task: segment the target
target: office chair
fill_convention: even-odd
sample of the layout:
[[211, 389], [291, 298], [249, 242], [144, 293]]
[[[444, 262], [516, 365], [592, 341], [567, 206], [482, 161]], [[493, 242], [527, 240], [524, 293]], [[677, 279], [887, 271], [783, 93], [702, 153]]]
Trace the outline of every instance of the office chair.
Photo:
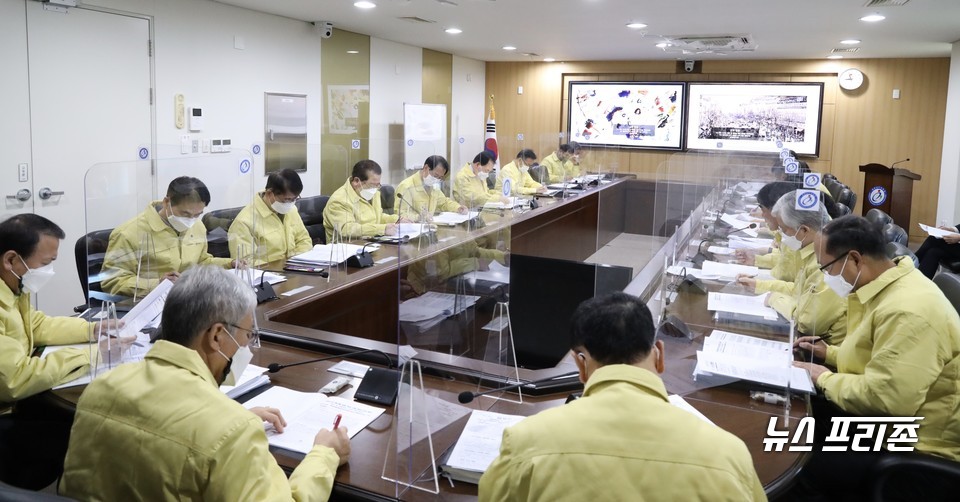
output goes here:
[[876, 208], [872, 208], [866, 213], [865, 218], [869, 221], [881, 227], [889, 223], [893, 223], [893, 218], [883, 211]]
[[902, 256], [908, 256], [914, 263], [915, 267], [919, 267], [919, 261], [916, 255], [904, 244], [897, 242], [888, 242], [885, 246], [885, 253], [888, 258], [893, 259]]
[[208, 251], [212, 256], [222, 258], [228, 258], [230, 255], [227, 233], [230, 226], [238, 214], [244, 208], [240, 207], [237, 207], [210, 211], [202, 216], [202, 221], [207, 230]]
[[960, 313], [960, 276], [954, 273], [941, 270], [934, 277], [933, 282], [940, 288], [944, 295], [951, 303], [956, 310]]
[[834, 178], [835, 179], [824, 179], [823, 182], [824, 186], [827, 188], [832, 198], [836, 200], [844, 185]]
[[871, 471], [869, 477], [872, 481], [870, 488], [870, 500], [881, 502], [889, 499], [889, 495], [885, 493], [886, 484], [891, 475], [902, 474], [906, 477], [911, 472], [924, 472], [946, 480], [955, 480], [955, 484], [960, 486], [960, 463], [929, 455], [917, 453], [887, 456], [878, 461]]
[[108, 245], [110, 235], [113, 229], [106, 229], [88, 233], [80, 237], [75, 244], [75, 259], [80, 283], [86, 303], [73, 308], [78, 313], [83, 311], [90, 307], [99, 306], [104, 300], [116, 301], [122, 298], [103, 293], [100, 285], [101, 279], [100, 275]]
[[883, 226], [883, 234], [887, 243], [896, 242], [905, 245], [908, 243], [908, 233], [901, 227], [893, 223], [888, 223]]
[[395, 187], [391, 185], [382, 185], [380, 189], [381, 205], [384, 213], [389, 214], [395, 214]]
[[326, 244], [325, 230], [323, 226], [323, 211], [329, 199], [329, 196], [321, 195], [298, 199], [296, 202], [298, 212], [311, 238], [313, 244]]
[[836, 203], [838, 217], [844, 216], [849, 214], [852, 212], [851, 208], [845, 205], [846, 204]]
[[824, 173], [822, 177], [824, 181], [829, 180], [837, 180], [837, 178], [834, 174], [830, 173]]
[[840, 203], [852, 208], [856, 206], [857, 197], [855, 193], [848, 187], [844, 185], [836, 197], [834, 197], [835, 202]]

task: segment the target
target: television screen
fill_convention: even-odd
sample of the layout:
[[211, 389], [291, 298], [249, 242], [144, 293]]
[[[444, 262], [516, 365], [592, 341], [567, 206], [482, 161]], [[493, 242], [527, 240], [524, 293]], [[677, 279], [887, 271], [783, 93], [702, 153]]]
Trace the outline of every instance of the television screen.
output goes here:
[[686, 146], [690, 149], [759, 152], [779, 152], [782, 148], [793, 149], [797, 154], [818, 155], [822, 103], [823, 83], [690, 83], [688, 87], [688, 102]]
[[583, 145], [589, 145], [678, 150], [682, 148], [684, 83], [604, 82], [589, 82], [575, 81], [569, 83], [568, 96], [568, 121], [567, 126], [568, 138]]

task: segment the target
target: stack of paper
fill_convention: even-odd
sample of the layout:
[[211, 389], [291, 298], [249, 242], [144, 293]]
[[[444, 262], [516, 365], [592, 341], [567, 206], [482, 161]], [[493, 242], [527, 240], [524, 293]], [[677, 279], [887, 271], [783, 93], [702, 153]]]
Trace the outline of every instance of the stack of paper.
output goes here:
[[767, 340], [716, 330], [704, 342], [703, 350], [697, 352], [697, 365], [694, 371], [694, 376], [703, 375], [717, 375], [747, 380], [769, 385], [786, 388], [788, 384], [792, 390], [809, 393], [816, 391], [806, 370], [792, 366], [791, 348], [788, 343]]
[[472, 295], [458, 295], [431, 291], [419, 296], [403, 302], [399, 306], [399, 321], [413, 324], [421, 333], [437, 325], [445, 318], [458, 314], [476, 303], [480, 297]]
[[252, 286], [260, 285], [262, 280], [271, 284], [271, 285], [280, 283], [285, 281], [288, 279], [283, 275], [268, 271], [252, 268], [254, 269], [233, 269], [234, 273], [244, 279], [248, 279]]
[[758, 267], [729, 263], [722, 263], [714, 261], [705, 260], [702, 265], [703, 274], [707, 276], [715, 276], [720, 278], [720, 280], [732, 281], [739, 275], [744, 275], [752, 277], [757, 275], [759, 271]]
[[504, 429], [521, 421], [525, 417], [477, 410], [473, 410], [463, 431], [446, 462], [441, 465], [441, 470], [452, 479], [477, 484], [483, 474], [499, 454]]
[[765, 305], [766, 294], [753, 296], [745, 295], [728, 294], [715, 292], [710, 292], [708, 295], [708, 303], [707, 307], [709, 311], [726, 312], [755, 316], [770, 320], [774, 320], [778, 319], [779, 315], [775, 309]]
[[920, 227], [930, 235], [930, 236], [941, 239], [946, 236], [951, 235], [957, 236], [957, 232], [949, 231], [944, 230], [936, 227], [930, 226], [920, 223], [918, 223]]
[[288, 424], [283, 433], [278, 433], [270, 426], [266, 424], [268, 441], [270, 445], [291, 451], [306, 454], [313, 448], [315, 436], [320, 429], [332, 429], [337, 415], [341, 415], [340, 427], [346, 427], [351, 439], [383, 413], [383, 409], [336, 397], [329, 397], [319, 393], [308, 393], [295, 391], [287, 388], [274, 386], [243, 404], [247, 409], [262, 406], [278, 408]]
[[431, 232], [433, 228], [430, 224], [424, 223], [401, 223], [397, 225], [397, 236], [402, 238], [413, 239], [418, 237], [423, 234]]
[[524, 205], [528, 203], [528, 199], [517, 197], [508, 197], [509, 201], [505, 203], [498, 201], [494, 201], [485, 203], [483, 207], [489, 209], [511, 209], [511, 208]]
[[[311, 266], [323, 266], [340, 264], [346, 261], [349, 257], [358, 254], [365, 246], [344, 243], [333, 244], [315, 245], [311, 250], [287, 259], [288, 263]], [[366, 244], [366, 251], [378, 250], [378, 245], [374, 244]]]
[[235, 399], [239, 396], [270, 383], [270, 377], [265, 374], [268, 369], [250, 364], [246, 368], [235, 386], [221, 385], [220, 388], [228, 397]]
[[766, 250], [771, 248], [773, 243], [773, 239], [752, 238], [733, 235], [729, 237], [727, 247], [734, 249], [743, 249]]
[[757, 237], [758, 233], [755, 229], [747, 228], [751, 223], [755, 223], [754, 219], [745, 213], [740, 216], [747, 219], [742, 219], [736, 216], [724, 213], [720, 218], [721, 221], [731, 226], [731, 233], [742, 232], [752, 237]]
[[434, 216], [433, 217], [433, 223], [439, 225], [454, 226], [465, 222], [478, 216], [480, 212], [470, 211], [466, 214], [461, 214], [453, 212], [442, 212]]

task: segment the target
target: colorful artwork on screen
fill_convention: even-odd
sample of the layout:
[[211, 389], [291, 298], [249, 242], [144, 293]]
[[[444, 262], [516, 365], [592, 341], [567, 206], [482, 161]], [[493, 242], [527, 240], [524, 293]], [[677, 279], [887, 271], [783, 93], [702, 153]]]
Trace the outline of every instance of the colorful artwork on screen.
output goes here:
[[682, 145], [683, 127], [683, 105], [684, 85], [675, 83], [604, 82], [571, 82], [569, 90], [568, 138], [583, 145], [613, 146], [666, 149], [680, 149]]

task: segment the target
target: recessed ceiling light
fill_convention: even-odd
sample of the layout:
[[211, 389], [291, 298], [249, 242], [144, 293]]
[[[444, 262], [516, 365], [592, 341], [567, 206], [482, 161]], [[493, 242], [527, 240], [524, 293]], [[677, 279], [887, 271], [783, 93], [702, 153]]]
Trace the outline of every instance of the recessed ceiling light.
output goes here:
[[636, 22], [631, 22], [633, 23], [629, 23], [626, 25], [628, 28], [635, 29], [641, 29], [647, 27], [647, 25], [642, 23]]
[[846, 39], [840, 41], [841, 44], [850, 45], [855, 45], [861, 43], [861, 41], [856, 39]]
[[458, 28], [453, 27], [445, 29], [447, 30], [444, 31], [449, 34], [458, 34], [462, 33], [462, 30]]
[[376, 4], [370, 1], [358, 1], [354, 3], [355, 7], [363, 9], [371, 9], [376, 7]]
[[881, 21], [885, 19], [885, 16], [882, 15], [878, 13], [874, 13], [874, 14], [867, 15], [860, 18], [861, 21], [868, 22], [876, 22]]
[[347, 50], [346, 52], [349, 54], [357, 54], [360, 52], [357, 50]]
[[665, 42], [663, 42], [656, 44], [657, 49], [658, 48], [665, 48], [669, 46], [670, 46], [670, 44]]
[[842, 59], [843, 57], [842, 55], [838, 55], [834, 54], [834, 55], [827, 56], [827, 59]]
[[555, 58], [548, 57], [543, 59], [544, 62], [552, 62], [556, 61]]
[[502, 49], [508, 51], [512, 51], [516, 50], [516, 47], [507, 45], [505, 46], [503, 46]]

